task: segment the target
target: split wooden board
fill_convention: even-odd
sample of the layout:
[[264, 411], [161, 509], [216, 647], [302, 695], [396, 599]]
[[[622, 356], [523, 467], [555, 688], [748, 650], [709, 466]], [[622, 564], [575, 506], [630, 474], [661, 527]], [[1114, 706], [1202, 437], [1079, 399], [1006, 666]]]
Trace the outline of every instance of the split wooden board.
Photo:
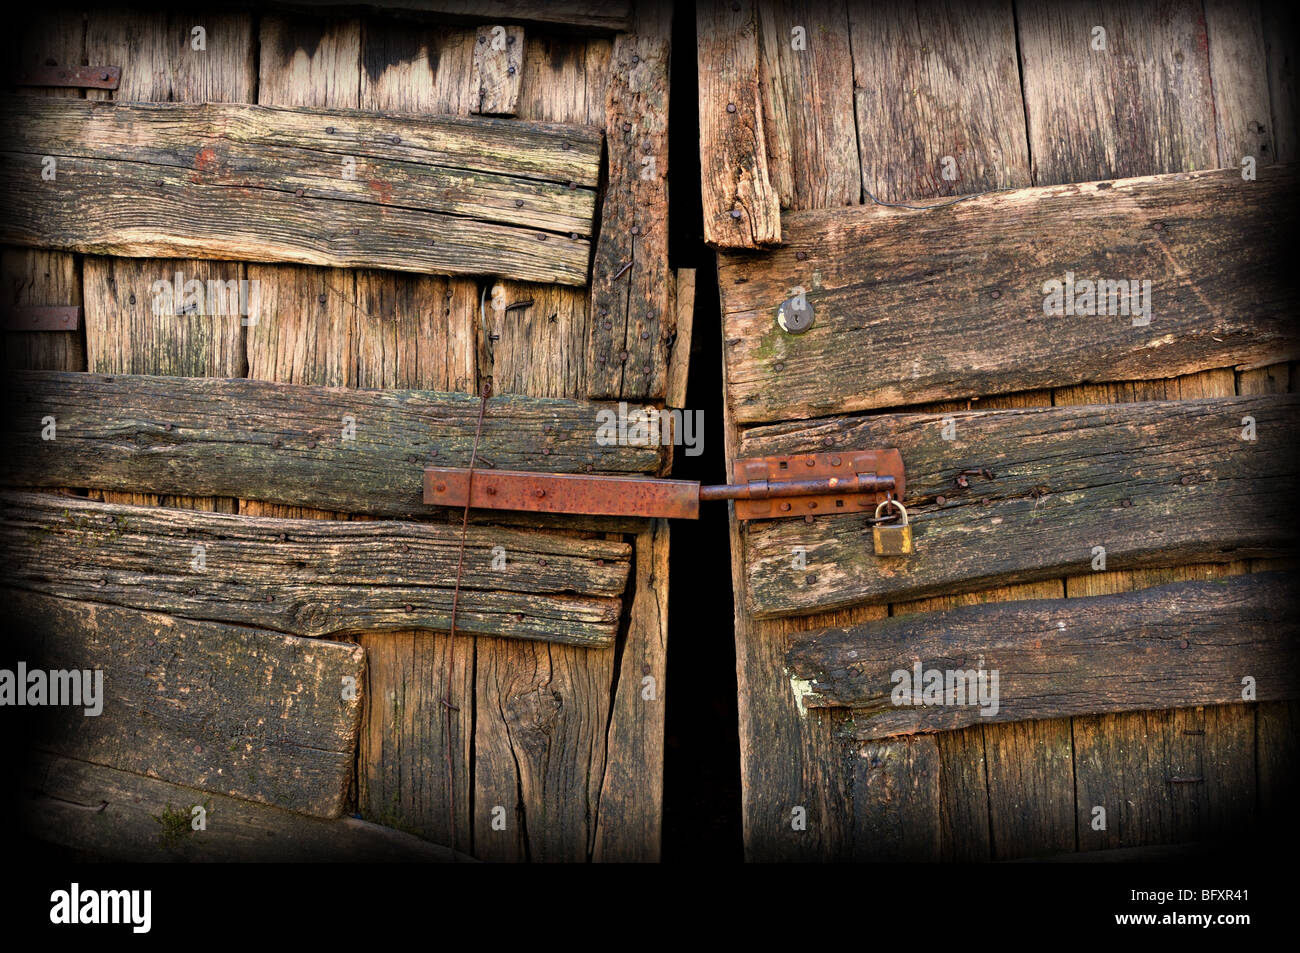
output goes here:
[[[34, 758], [25, 781], [31, 796], [22, 800], [21, 817], [26, 831], [43, 840], [104, 860], [133, 863], [146, 862], [474, 862], [471, 858], [413, 835], [352, 817], [333, 819], [319, 818], [69, 758], [43, 754]], [[192, 823], [201, 815], [204, 826], [196, 831]]]
[[[440, 512], [422, 502], [423, 466], [468, 466], [475, 441], [480, 400], [467, 395], [420, 391], [342, 389], [251, 380], [17, 371], [7, 377], [2, 394], [8, 410], [0, 437], [12, 451], [0, 458], [0, 484], [18, 487], [90, 486], [103, 489], [171, 494], [226, 496], [387, 517], [429, 516]], [[664, 447], [601, 446], [596, 440], [599, 412], [611, 407], [570, 400], [503, 395], [488, 400], [475, 467], [563, 472], [654, 473], [661, 469]]]
[[[1088, 597], [1013, 601], [898, 616], [845, 628], [823, 629], [797, 636], [787, 658], [795, 693], [804, 708], [853, 707], [852, 734], [857, 740], [876, 740], [896, 735], [952, 730], [976, 724], [1293, 698], [1298, 670], [1294, 645], [1300, 629], [1292, 616], [1300, 585], [1293, 573], [1263, 572]], [[940, 675], [931, 695], [923, 694], [931, 669]]]
[[754, 428], [743, 435], [740, 456], [893, 447], [902, 451], [916, 551], [911, 556], [876, 557], [867, 515], [826, 516], [812, 524], [790, 520], [750, 524], [745, 537], [746, 604], [757, 617], [799, 614], [860, 604], [879, 603], [1096, 571], [1287, 555], [1297, 540], [1291, 514], [1295, 501], [1294, 448], [1300, 441], [1300, 399], [1287, 394], [1193, 400], [928, 414], [891, 414]]
[[630, 565], [630, 547], [623, 542], [498, 527], [469, 527], [462, 566], [460, 525], [371, 520], [353, 521], [275, 518], [99, 503], [81, 498], [5, 492], [0, 495], [0, 550], [7, 555], [12, 586], [57, 596], [313, 636], [372, 630], [449, 630], [457, 568], [463, 569], [457, 616], [458, 632], [611, 647], [615, 638]]
[[[1235, 169], [1011, 190], [921, 211], [872, 205], [791, 213], [783, 218], [784, 247], [761, 256], [723, 253], [719, 263], [729, 400], [741, 424], [815, 416], [1106, 380], [1151, 379], [1230, 365], [1249, 367], [1295, 358], [1300, 352], [1293, 314], [1300, 303], [1280, 257], [1297, 210], [1297, 169], [1270, 165], [1249, 182]], [[802, 291], [814, 312], [814, 325], [803, 334], [787, 334], [775, 321], [781, 302]], [[1085, 298], [1084, 282], [1123, 281], [1124, 288]], [[1149, 315], [1130, 313], [1148, 303]]]
[[34, 747], [192, 787], [320, 816], [334, 817], [342, 813], [352, 773], [363, 700], [365, 657], [362, 647], [127, 609], [5, 590], [6, 612], [17, 622], [13, 648], [23, 653], [29, 669], [101, 672], [102, 711], [86, 716], [84, 706], [47, 705], [34, 716], [32, 740]]
[[[0, 117], [14, 133], [12, 147], [0, 156], [0, 179], [13, 199], [0, 217], [0, 239], [16, 244], [131, 257], [198, 257], [451, 274], [487, 274], [546, 283], [586, 285], [601, 151], [601, 130], [585, 126], [477, 118], [395, 116], [363, 111], [208, 103], [115, 103], [87, 100], [14, 97], [3, 100]], [[42, 174], [51, 158], [55, 163], [53, 177]]]

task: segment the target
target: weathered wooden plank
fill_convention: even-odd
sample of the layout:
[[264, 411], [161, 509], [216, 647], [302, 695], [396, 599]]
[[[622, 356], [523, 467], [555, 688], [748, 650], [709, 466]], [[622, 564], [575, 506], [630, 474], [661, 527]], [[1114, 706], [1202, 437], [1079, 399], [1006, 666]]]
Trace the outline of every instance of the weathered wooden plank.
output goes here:
[[[629, 29], [632, 23], [632, 0], [544, 0], [406, 0], [282, 0], [274, 0], [273, 6], [310, 10], [316, 12], [323, 8], [338, 12], [373, 12], [420, 18], [430, 17], [441, 21], [448, 18], [496, 22], [513, 21], [613, 32]], [[647, 0], [653, 4], [662, 0]]]
[[46, 707], [33, 747], [197, 788], [320, 816], [340, 815], [353, 768], [365, 658], [361, 647], [127, 609], [72, 601], [18, 591], [5, 591], [6, 606], [18, 623], [18, 648], [25, 651], [29, 669], [102, 672], [94, 679], [103, 711], [90, 717], [79, 707]]
[[471, 112], [483, 115], [512, 116], [516, 114], [521, 86], [525, 36], [522, 27], [494, 25], [481, 28], [477, 34], [471, 78], [472, 89], [477, 91], [477, 100]]
[[[448, 629], [460, 554], [461, 530], [456, 525], [382, 521], [293, 520], [96, 503], [72, 497], [5, 492], [0, 499], [7, 520], [0, 537], [13, 563], [11, 585], [53, 595], [314, 636], [374, 629]], [[629, 548], [625, 543], [501, 528], [470, 527], [466, 540], [457, 625], [464, 632], [540, 639], [579, 645], [611, 645], [615, 635], [629, 569]]]
[[659, 861], [662, 819], [664, 745], [669, 594], [669, 523], [658, 519], [637, 536], [635, 552], [635, 589], [630, 608], [627, 634], [615, 683], [592, 858], [596, 862], [654, 862]]
[[[906, 558], [883, 559], [873, 554], [866, 516], [835, 515], [811, 525], [789, 520], [749, 525], [745, 545], [746, 603], [756, 615], [771, 616], [944, 592], [967, 591], [995, 582], [1026, 581], [1074, 572], [1284, 555], [1296, 539], [1288, 514], [1295, 481], [1291, 447], [1300, 439], [1300, 399], [1289, 395], [1260, 396], [949, 414], [888, 414], [859, 419], [776, 425], [746, 432], [741, 457], [819, 449], [894, 446], [901, 451], [907, 472], [916, 553]], [[955, 483], [962, 470], [982, 468], [994, 476], [967, 476], [968, 489]], [[806, 548], [806, 567], [794, 569], [791, 554], [798, 545]]]
[[[71, 306], [82, 303], [82, 285], [76, 255], [40, 250], [7, 248], [0, 251], [1, 303], [6, 306]], [[14, 39], [16, 66], [23, 68], [47, 66], [81, 66], [85, 40], [85, 20], [79, 12], [63, 10], [34, 12], [23, 19], [21, 32]], [[86, 366], [84, 330], [70, 333], [62, 331], [6, 332], [0, 335], [3, 367], [12, 368], [82, 371]], [[79, 89], [50, 87], [32, 93], [55, 98], [75, 98], [81, 95]]]
[[698, 5], [696, 13], [702, 194], [705, 241], [712, 246], [726, 248], [752, 248], [779, 243], [782, 237], [779, 198], [768, 177], [767, 146], [759, 83], [758, 16], [754, 0], [706, 0]]
[[[1216, 140], [1205, 19], [1201, 5], [1186, 3], [1106, 3], [1099, 8], [1083, 4], [1035, 4], [1016, 6], [1025, 114], [1036, 182], [1042, 185], [1213, 168]], [[1100, 24], [1103, 37], [1093, 31]]]
[[[41, 840], [91, 854], [98, 860], [125, 862], [472, 862], [471, 858], [412, 835], [350, 817], [335, 819], [318, 818], [55, 755], [40, 754], [34, 758], [24, 782], [32, 797], [21, 799], [24, 831]], [[194, 807], [203, 807], [206, 829], [195, 831], [192, 826]]]
[[606, 104], [606, 134], [609, 162], [609, 179], [601, 215], [602, 225], [594, 259], [591, 295], [592, 332], [587, 357], [587, 396], [591, 398], [661, 398], [665, 391], [674, 316], [669, 309], [671, 274], [668, 267], [668, 170], [669, 44], [666, 36], [621, 35], [615, 40]]
[[693, 330], [696, 278], [696, 269], [676, 269], [673, 307], [675, 312], [676, 336], [673, 342], [664, 394], [665, 406], [671, 408], [684, 408], [686, 403]]
[[[83, 263], [88, 364], [91, 370], [109, 374], [161, 374], [181, 376], [238, 377], [246, 372], [245, 340], [246, 320], [237, 309], [214, 315], [211, 308], [188, 307], [183, 295], [173, 295], [171, 312], [157, 299], [160, 281], [184, 280], [238, 282], [248, 276], [243, 263], [88, 257]], [[253, 16], [246, 12], [200, 15], [193, 12], [145, 11], [120, 9], [90, 10], [86, 15], [86, 61], [121, 65], [123, 75], [117, 91], [87, 90], [86, 99], [180, 103], [236, 103], [252, 101], [257, 89], [257, 36]], [[238, 504], [232, 498], [157, 497], [153, 494], [103, 492], [92, 488], [91, 494], [113, 501], [233, 511]], [[201, 35], [203, 49], [193, 48]]]
[[1008, 0], [990, 0], [954, 5], [936, 0], [915, 3], [893, 2], [849, 5], [858, 148], [862, 157], [861, 185], [868, 200], [897, 203], [1002, 188], [1031, 186], [1012, 6]]
[[19, 97], [0, 110], [17, 133], [17, 151], [5, 154], [2, 173], [12, 188], [31, 183], [44, 154], [59, 156], [58, 176], [52, 181], [39, 180], [0, 222], [0, 236], [13, 242], [131, 256], [204, 254], [210, 257], [346, 266], [379, 265], [405, 271], [452, 273], [499, 273], [516, 278], [584, 285], [593, 212], [600, 139], [598, 130], [486, 120], [402, 118], [356, 112], [207, 104], [107, 104], [81, 100], [44, 100]]
[[[799, 637], [787, 657], [792, 676], [808, 686], [801, 700], [806, 707], [853, 707], [855, 738], [872, 741], [895, 735], [943, 731], [975, 724], [1052, 718], [1104, 712], [1242, 702], [1244, 676], [1253, 678], [1260, 701], [1295, 697], [1291, 680], [1300, 674], [1289, 650], [1298, 626], [1286, 621], [1287, 608], [1300, 592], [1295, 576], [1272, 572], [1177, 584], [1110, 595], [1054, 600], [1024, 600], [895, 617], [846, 629], [819, 630]], [[931, 697], [929, 670], [938, 671], [940, 680]], [[958, 672], [945, 687], [946, 672]], [[923, 683], [913, 676], [925, 671]]]
[[[255, 381], [17, 371], [6, 379], [3, 398], [13, 413], [2, 430], [12, 452], [0, 459], [0, 482], [10, 486], [85, 486], [164, 493], [224, 495], [382, 516], [429, 516], [435, 512], [421, 501], [424, 465], [468, 466], [476, 434], [479, 400], [466, 395], [418, 391], [368, 391]], [[567, 400], [503, 395], [491, 399], [484, 417], [476, 467], [564, 472], [654, 472], [662, 448], [597, 445], [597, 412], [610, 407]], [[44, 417], [56, 418], [56, 439], [41, 439]]]
[[796, 2], [759, 2], [762, 101], [761, 110], [766, 135], [767, 167], [771, 182], [784, 208], [833, 207], [858, 204], [862, 196], [854, 105], [854, 64], [850, 46], [849, 14], [844, 0], [800, 0]]
[[852, 760], [854, 824], [854, 861], [936, 861], [940, 859], [940, 760], [935, 739], [921, 736], [903, 743], [854, 745], [849, 756]]
[[[1284, 282], [1280, 240], [1296, 213], [1296, 170], [1288, 165], [1261, 168], [1256, 182], [1242, 182], [1239, 169], [1016, 190], [921, 212], [883, 207], [792, 213], [784, 217], [787, 246], [761, 257], [722, 255], [720, 270], [731, 403], [742, 423], [805, 417], [1099, 380], [1148, 379], [1227, 365], [1250, 366], [1290, 359], [1300, 348], [1291, 315], [1296, 293]], [[814, 311], [814, 325], [803, 334], [786, 334], [774, 320], [779, 305], [801, 287]], [[1091, 281], [1138, 281], [1130, 307], [1126, 284], [1094, 301]], [[1075, 296], [1065, 282], [1085, 282]], [[1125, 314], [1140, 305], [1149, 313]]]

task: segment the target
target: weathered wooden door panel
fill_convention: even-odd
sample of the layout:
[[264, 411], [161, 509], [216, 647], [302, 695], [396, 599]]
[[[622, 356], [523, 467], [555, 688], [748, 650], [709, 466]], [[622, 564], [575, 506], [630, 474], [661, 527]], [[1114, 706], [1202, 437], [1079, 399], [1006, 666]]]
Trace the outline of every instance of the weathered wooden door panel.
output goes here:
[[[1288, 555], [1299, 540], [1289, 515], [1297, 483], [1295, 447], [1300, 440], [1300, 398], [1278, 395], [931, 414], [888, 414], [751, 428], [740, 441], [743, 456], [894, 446], [903, 454], [916, 552], [909, 557], [881, 558], [872, 549], [870, 513], [823, 516], [812, 526], [795, 520], [758, 523], [746, 527], [747, 606], [759, 618], [986, 588], [990, 584], [1031, 581], [1065, 574]], [[801, 547], [803, 559], [790, 558]]]
[[[597, 444], [594, 415], [615, 406], [564, 399], [501, 395], [478, 433], [478, 400], [467, 395], [423, 390], [364, 390], [235, 379], [17, 372], [3, 385], [11, 422], [0, 434], [16, 452], [0, 463], [0, 474], [8, 485], [43, 487], [78, 485], [168, 493], [238, 494], [250, 500], [312, 506], [385, 517], [425, 517], [441, 513], [422, 501], [422, 476], [425, 465], [467, 467], [478, 435], [477, 464], [486, 468], [623, 474], [654, 473], [663, 468], [664, 448]], [[42, 440], [39, 423], [43, 416], [54, 416], [60, 439]]]
[[[1241, 703], [1244, 682], [1261, 702], [1295, 697], [1295, 623], [1287, 615], [1297, 596], [1294, 574], [1265, 572], [1066, 600], [1025, 600], [906, 615], [846, 628], [800, 633], [787, 656], [793, 687], [803, 707], [852, 707], [850, 733], [868, 742], [898, 735], [950, 730], [975, 724], [1156, 708]], [[940, 674], [936, 682], [927, 673], [931, 668]]]
[[[1092, 506], [1070, 506], [1068, 479], [1024, 479], [1020, 501], [992, 490], [1004, 476], [1069, 472], [1075, 459], [1062, 442], [1030, 463], [1038, 436], [980, 445], [981, 461], [942, 439], [942, 424], [1017, 419], [1139, 419], [1133, 401], [1196, 402], [1168, 419], [1193, 418], [1204, 399], [1288, 393], [1295, 342], [1272, 249], [1285, 247], [1285, 214], [1259, 234], [1245, 216], [1227, 230], [1238, 236], [1191, 272], [1181, 266], [1193, 248], [1228, 237], [1209, 224], [1223, 208], [1184, 197], [1219, 186], [1251, 206], [1274, 161], [1287, 161], [1291, 96], [1281, 71], [1291, 49], [1259, 27], [1268, 18], [1251, 6], [1137, 3], [1101, 11], [989, 2], [954, 10], [937, 3], [787, 5], [761, 2], [711, 5], [701, 18], [701, 126], [719, 133], [702, 141], [707, 238], [719, 247], [730, 460], [767, 453], [902, 446], [917, 510], [917, 565], [936, 573], [929, 588], [872, 556], [869, 527], [856, 517], [740, 527], [733, 534], [742, 748], [747, 855], [755, 859], [987, 859], [1165, 843], [1241, 828], [1279, 789], [1287, 708], [1272, 702], [988, 723], [895, 739], [854, 736], [852, 708], [807, 708], [789, 684], [802, 673], [801, 634], [817, 631], [939, 633], [935, 612], [1015, 613], [989, 604], [1028, 599], [1074, 613], [1067, 597], [1160, 598], [1137, 590], [1270, 567], [1207, 540], [1167, 550], [1159, 568], [1095, 571], [1091, 562], [1065, 560], [1076, 520], [1109, 525]], [[1181, 423], [1152, 441], [1120, 440], [1108, 478], [1080, 480], [1115, 507], [1113, 520], [1155, 543], [1210, 484], [1183, 483], [1178, 462], [1205, 474], [1234, 465], [1179, 441]], [[1149, 279], [1180, 305], [1162, 312], [1155, 295], [1151, 325], [1133, 324], [1133, 315], [1044, 315], [1045, 282], [1084, 279]], [[1249, 464], [1226, 483], [1247, 486], [1280, 528], [1269, 554], [1288, 546], [1283, 498], [1297, 475], [1280, 448], [1269, 477], [1253, 483]], [[929, 565], [921, 529], [929, 518], [971, 534], [964, 570], [939, 568], [963, 550], [940, 545]], [[814, 310], [812, 329], [793, 336], [775, 326], [778, 305], [803, 291]], [[1124, 501], [1165, 492], [1165, 476], [1177, 491], [1141, 525], [1126, 522]], [[802, 78], [814, 65], [821, 76], [852, 75], [855, 102]], [[978, 514], [1005, 519], [1023, 501], [1024, 514], [985, 536]], [[925, 458], [930, 425], [941, 448], [917, 472], [907, 454]], [[845, 168], [861, 170], [861, 191], [835, 189]], [[1088, 45], [1094, 24], [1104, 21], [1109, 47], [1100, 53]], [[1022, 200], [1023, 232], [998, 215]], [[1201, 300], [1196, 289], [1207, 274], [1221, 294]], [[1111, 826], [1093, 830], [1093, 807], [1107, 807]], [[1161, 320], [1170, 322], [1166, 351], [1154, 346]], [[1224, 433], [1244, 446], [1241, 417]], [[991, 188], [1017, 191], [947, 202]], [[900, 407], [886, 416], [834, 416]], [[774, 610], [809, 615], [761, 619]], [[744, 95], [750, 79], [763, 96]]]
[[[24, 432], [25, 451], [2, 478], [9, 487], [89, 486], [109, 503], [14, 495], [11, 508], [68, 530], [7, 540], [26, 557], [25, 586], [49, 593], [164, 608], [175, 627], [186, 613], [302, 632], [353, 631], [366, 660], [350, 704], [361, 711], [354, 788], [346, 757], [338, 795], [346, 809], [480, 856], [502, 859], [644, 859], [657, 857], [663, 733], [667, 528], [642, 521], [473, 518], [460, 567], [460, 516], [422, 504], [419, 477], [424, 464], [467, 465], [476, 436], [482, 386], [491, 381], [475, 465], [580, 472], [662, 473], [668, 456], [660, 447], [599, 446], [594, 437], [601, 405], [580, 402], [592, 395], [662, 404], [672, 379], [680, 396], [690, 324], [680, 327], [674, 277], [667, 271], [667, 6], [646, 2], [619, 37], [605, 32], [628, 14], [513, 5], [500, 33], [514, 43], [498, 57], [495, 24], [295, 15], [198, 19], [216, 56], [190, 56], [192, 17], [122, 11], [88, 17], [84, 49], [122, 69], [122, 86], [56, 112], [23, 105], [14, 121], [74, 146], [57, 153], [119, 178], [144, 154], [160, 179], [179, 173], [170, 196], [207, 219], [167, 219], [169, 243], [136, 247], [93, 210], [63, 223], [107, 254], [186, 254], [261, 262], [85, 258], [86, 333], [92, 365], [108, 377], [26, 378], [7, 395], [58, 420], [60, 438], [40, 447]], [[73, 761], [46, 771], [50, 792], [157, 798], [223, 790], [183, 771], [156, 783]], [[155, 283], [246, 280], [260, 289], [258, 314], [208, 314], [177, 299], [158, 309]], [[382, 832], [316, 828], [222, 804], [241, 825], [303, 838], [302, 855], [324, 856], [350, 842], [382, 858]], [[255, 204], [229, 205], [234, 192], [253, 185], [260, 199], [312, 205], [309, 218], [261, 230]], [[492, 169], [492, 154], [554, 134], [531, 158]], [[541, 617], [561, 643], [542, 650], [518, 639]], [[493, 234], [527, 234], [511, 267]], [[201, 536], [209, 575], [182, 580]], [[585, 289], [597, 206], [601, 215], [591, 295]], [[558, 18], [584, 25], [578, 36], [532, 26]], [[268, 856], [233, 838], [220, 856]], [[400, 269], [412, 264], [440, 275], [347, 270], [347, 266]], [[273, 602], [238, 597], [259, 576]], [[445, 634], [458, 573], [457, 636]], [[41, 830], [54, 840], [58, 811], [41, 811]], [[64, 568], [41, 574], [33, 546]], [[228, 517], [178, 513], [196, 507], [225, 509]], [[602, 170], [601, 140], [617, 145]], [[148, 829], [127, 811], [128, 834]], [[179, 854], [214, 856], [196, 842]], [[143, 613], [100, 605], [98, 613]], [[467, 239], [454, 251], [448, 229]]]
[[[585, 285], [589, 245], [600, 156], [600, 130], [487, 120], [396, 120], [354, 111], [269, 109], [240, 105], [114, 104], [18, 98], [0, 113], [26, 150], [0, 158], [0, 184], [13, 199], [0, 219], [0, 238], [13, 243], [111, 255], [185, 257], [197, 251], [222, 259], [296, 262], [343, 267], [377, 266], [403, 271], [484, 274]], [[26, 188], [46, 155], [57, 156], [57, 174], [37, 189]]]
[[[731, 403], [743, 424], [1107, 380], [1149, 379], [1225, 366], [1254, 366], [1300, 355], [1293, 314], [1298, 303], [1283, 263], [1285, 242], [1258, 240], [1261, 234], [1281, 237], [1297, 215], [1296, 169], [1268, 165], [1250, 182], [1236, 169], [1025, 189], [989, 194], [927, 212], [878, 206], [790, 213], [783, 218], [783, 248], [763, 256], [724, 254], [719, 267]], [[814, 312], [812, 327], [797, 336], [783, 332], [772, 319], [783, 301], [801, 293]]]
[[[348, 679], [355, 686], [365, 675], [364, 651], [355, 646], [128, 609], [5, 590], [5, 601], [22, 635], [31, 670], [97, 672], [95, 717], [84, 716], [91, 706], [42, 709], [37, 744], [48, 751], [193, 787], [317, 816], [336, 817], [345, 810], [362, 701], [341, 691]], [[184, 827], [191, 821], [188, 803], [183, 808]]]

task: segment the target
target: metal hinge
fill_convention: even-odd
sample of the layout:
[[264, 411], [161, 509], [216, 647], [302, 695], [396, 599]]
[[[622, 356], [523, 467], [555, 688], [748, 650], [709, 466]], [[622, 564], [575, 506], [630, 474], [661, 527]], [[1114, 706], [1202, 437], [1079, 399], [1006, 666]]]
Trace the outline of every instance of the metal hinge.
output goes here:
[[903, 462], [898, 449], [800, 454], [737, 460], [733, 470], [737, 483], [708, 487], [692, 481], [647, 478], [475, 469], [472, 474], [467, 469], [426, 467], [424, 473], [424, 503], [440, 506], [553, 513], [698, 519], [701, 500], [734, 500], [738, 520], [802, 517], [869, 511], [888, 499], [903, 499], [906, 489]]

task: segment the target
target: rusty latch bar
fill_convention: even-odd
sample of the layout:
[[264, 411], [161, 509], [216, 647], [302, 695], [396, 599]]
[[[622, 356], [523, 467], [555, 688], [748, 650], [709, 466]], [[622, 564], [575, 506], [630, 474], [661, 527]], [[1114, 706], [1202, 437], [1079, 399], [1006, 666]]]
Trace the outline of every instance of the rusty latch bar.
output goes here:
[[74, 331], [78, 329], [82, 314], [82, 306], [13, 306], [4, 310], [3, 323], [5, 331]]
[[870, 510], [890, 494], [900, 499], [905, 491], [902, 458], [897, 449], [833, 454], [820, 453], [737, 460], [734, 474], [744, 482], [708, 487], [697, 482], [651, 478], [539, 473], [525, 471], [475, 470], [471, 494], [469, 470], [426, 466], [424, 473], [424, 503], [445, 506], [487, 509], [596, 515], [698, 519], [700, 500], [736, 500], [736, 517], [742, 520], [821, 515]]
[[103, 67], [95, 66], [35, 66], [22, 69], [14, 78], [15, 85], [26, 87], [68, 87], [118, 90], [122, 68], [114, 66]]

